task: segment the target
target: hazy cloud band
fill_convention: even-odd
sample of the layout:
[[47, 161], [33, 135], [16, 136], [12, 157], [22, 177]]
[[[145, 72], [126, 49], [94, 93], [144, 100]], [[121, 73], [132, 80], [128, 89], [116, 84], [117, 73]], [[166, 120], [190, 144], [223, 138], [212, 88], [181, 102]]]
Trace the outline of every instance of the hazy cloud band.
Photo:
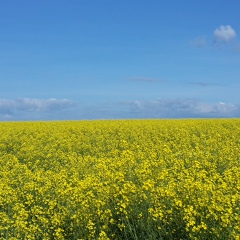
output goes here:
[[160, 118], [235, 118], [240, 117], [240, 104], [233, 104], [220, 102], [214, 103], [203, 102], [195, 99], [170, 99], [144, 100], [133, 100], [129, 101], [127, 100], [119, 102], [112, 101], [104, 102], [100, 102], [96, 104], [83, 103], [79, 104], [67, 99], [33, 99], [25, 98], [13, 100], [5, 99], [0, 99], [0, 120], [4, 121], [19, 120], [66, 120], [95, 119], [123, 119]]

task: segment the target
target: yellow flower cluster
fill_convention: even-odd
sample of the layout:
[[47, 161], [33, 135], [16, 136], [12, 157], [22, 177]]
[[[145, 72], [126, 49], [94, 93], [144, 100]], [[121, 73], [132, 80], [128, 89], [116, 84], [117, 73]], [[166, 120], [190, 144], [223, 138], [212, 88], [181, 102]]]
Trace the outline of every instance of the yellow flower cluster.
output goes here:
[[240, 239], [240, 119], [208, 119], [190, 120], [142, 120], [37, 122], [0, 122], [0, 239], [69, 239], [74, 240], [81, 239], [98, 240], [124, 239]]

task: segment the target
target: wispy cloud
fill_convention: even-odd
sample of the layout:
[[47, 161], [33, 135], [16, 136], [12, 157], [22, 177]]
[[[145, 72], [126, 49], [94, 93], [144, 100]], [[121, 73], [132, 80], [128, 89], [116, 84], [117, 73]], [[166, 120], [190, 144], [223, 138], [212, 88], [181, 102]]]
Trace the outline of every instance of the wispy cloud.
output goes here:
[[187, 82], [188, 84], [195, 85], [203, 87], [218, 86], [220, 86], [220, 84], [208, 82]]
[[134, 81], [147, 82], [151, 82], [155, 83], [160, 82], [164, 82], [166, 81], [155, 78], [144, 77], [140, 77], [136, 76], [137, 77], [130, 77], [129, 80]]
[[221, 26], [214, 31], [214, 34], [215, 40], [222, 42], [228, 42], [232, 40], [236, 37], [236, 33], [234, 29], [229, 25], [223, 26], [223, 25]]
[[239, 52], [240, 52], [240, 43], [236, 43], [234, 47], [233, 48], [234, 51]]
[[193, 46], [199, 48], [201, 48], [205, 46], [207, 42], [206, 37], [199, 37], [194, 39], [189, 43]]

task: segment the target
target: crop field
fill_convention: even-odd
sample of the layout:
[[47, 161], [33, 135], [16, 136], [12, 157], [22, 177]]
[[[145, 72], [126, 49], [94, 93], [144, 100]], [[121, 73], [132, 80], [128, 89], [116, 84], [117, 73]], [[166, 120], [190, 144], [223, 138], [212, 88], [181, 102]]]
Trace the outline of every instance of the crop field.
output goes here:
[[240, 119], [190, 119], [186, 120], [119, 120], [32, 122], [0, 122], [0, 239], [41, 239], [102, 240], [113, 239], [154, 240], [220, 239], [225, 240], [240, 239]]

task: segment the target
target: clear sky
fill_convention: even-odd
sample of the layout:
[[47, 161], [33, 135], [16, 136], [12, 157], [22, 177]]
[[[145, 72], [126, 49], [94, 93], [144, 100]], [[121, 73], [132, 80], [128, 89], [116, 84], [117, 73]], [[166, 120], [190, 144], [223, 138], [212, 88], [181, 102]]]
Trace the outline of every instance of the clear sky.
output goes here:
[[240, 0], [201, 1], [179, 0], [75, 0], [9, 0], [0, 2], [0, 120], [6, 121], [15, 120], [107, 119], [138, 118], [240, 117]]

